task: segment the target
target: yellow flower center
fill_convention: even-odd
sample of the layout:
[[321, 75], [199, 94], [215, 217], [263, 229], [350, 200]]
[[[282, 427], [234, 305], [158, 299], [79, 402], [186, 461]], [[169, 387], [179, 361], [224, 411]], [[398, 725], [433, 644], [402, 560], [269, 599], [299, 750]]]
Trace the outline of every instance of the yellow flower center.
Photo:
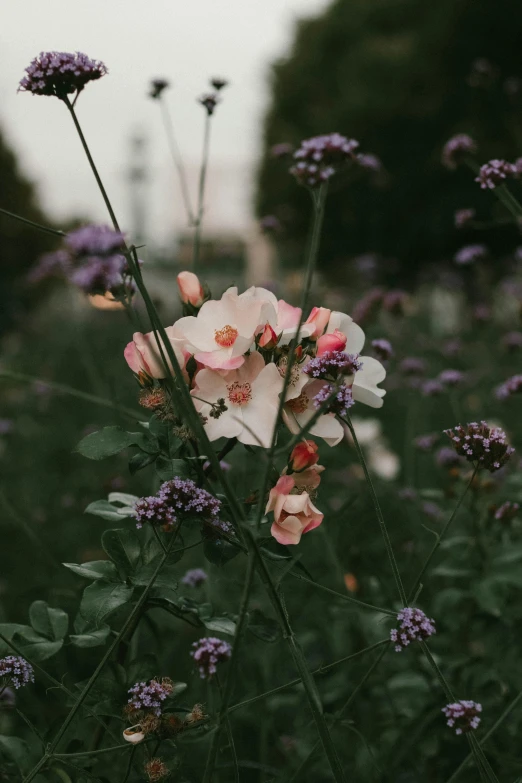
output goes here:
[[238, 330], [231, 326], [227, 324], [221, 329], [215, 331], [215, 340], [218, 345], [222, 347], [228, 347], [232, 346], [235, 342], [238, 336]]
[[243, 383], [235, 382], [227, 386], [229, 400], [232, 404], [240, 406], [247, 404], [252, 399], [252, 388], [250, 383]]

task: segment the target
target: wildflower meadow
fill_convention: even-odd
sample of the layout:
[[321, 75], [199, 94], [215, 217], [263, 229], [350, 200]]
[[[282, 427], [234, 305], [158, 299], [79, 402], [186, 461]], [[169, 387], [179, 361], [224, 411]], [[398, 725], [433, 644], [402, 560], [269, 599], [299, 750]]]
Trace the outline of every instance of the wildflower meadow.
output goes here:
[[[118, 206], [107, 191], [82, 123], [82, 93], [112, 78], [105, 64], [82, 53], [41, 52], [21, 75], [18, 100], [56, 100], [78, 137], [78, 155], [91, 170], [107, 212], [107, 222], [58, 229], [1, 208], [0, 215], [25, 231], [52, 235], [55, 248], [34, 262], [27, 285], [58, 285], [99, 307], [80, 325], [65, 310], [0, 365], [2, 510], [9, 525], [3, 536], [0, 637], [0, 780], [42, 783], [131, 783], [170, 780], [182, 783], [357, 783], [513, 782], [522, 779], [522, 645], [518, 622], [522, 614], [521, 460], [522, 324], [522, 158], [490, 159], [478, 140], [462, 127], [435, 153], [442, 173], [466, 178], [469, 192], [483, 194], [483, 216], [463, 202], [450, 229], [463, 239], [441, 278], [421, 279], [411, 286], [375, 283], [375, 255], [357, 257], [349, 291], [322, 282], [321, 251], [329, 209], [335, 209], [340, 193], [385, 175], [386, 164], [343, 126], [298, 141], [280, 138], [269, 160], [305, 200], [310, 223], [298, 271], [299, 289], [285, 293], [277, 279], [217, 287], [206, 279], [202, 251], [213, 123], [220, 121], [221, 102], [234, 100], [232, 83], [215, 76], [200, 99], [203, 145], [197, 192], [191, 193], [168, 109], [169, 81], [153, 80], [149, 94], [163, 120], [192, 240], [190, 262], [172, 278], [178, 301], [170, 312], [151, 291], [146, 254], [118, 219]], [[497, 255], [480, 235], [486, 222], [511, 232], [512, 245]], [[282, 217], [266, 214], [260, 225], [277, 247]]]

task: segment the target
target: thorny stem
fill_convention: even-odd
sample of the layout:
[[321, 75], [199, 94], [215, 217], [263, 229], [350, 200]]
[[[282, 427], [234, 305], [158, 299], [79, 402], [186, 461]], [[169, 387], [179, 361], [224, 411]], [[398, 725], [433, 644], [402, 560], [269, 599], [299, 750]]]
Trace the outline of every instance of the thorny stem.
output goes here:
[[352, 436], [361, 465], [363, 469], [370, 493], [381, 531], [398, 592], [403, 606], [408, 606], [407, 599], [387, 529], [377, 495], [375, 491], [362, 449], [358, 441], [350, 416], [348, 414], [345, 418], [339, 417], [348, 427]]
[[182, 196], [189, 224], [194, 224], [195, 220], [194, 214], [191, 205], [186, 176], [182, 158], [175, 134], [172, 118], [167, 102], [161, 94], [159, 100], [163, 123], [172, 159], [175, 167], [178, 173]]
[[194, 222], [195, 228], [193, 251], [193, 271], [196, 273], [199, 262], [201, 239], [202, 224], [204, 212], [204, 201], [206, 178], [209, 156], [211, 121], [211, 115], [207, 111], [205, 120], [202, 159], [199, 178], [197, 209]]

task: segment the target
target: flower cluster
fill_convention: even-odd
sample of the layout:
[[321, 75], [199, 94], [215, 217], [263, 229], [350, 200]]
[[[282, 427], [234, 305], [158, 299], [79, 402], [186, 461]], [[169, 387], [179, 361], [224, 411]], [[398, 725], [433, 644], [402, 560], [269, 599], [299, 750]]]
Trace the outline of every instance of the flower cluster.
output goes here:
[[397, 614], [397, 619], [399, 623], [398, 628], [390, 630], [390, 638], [395, 644], [395, 649], [398, 653], [412, 642], [425, 640], [436, 632], [434, 621], [429, 619], [422, 610], [416, 608], [406, 607]]
[[20, 81], [19, 90], [29, 92], [35, 95], [55, 96], [63, 100], [70, 94], [81, 92], [88, 82], [100, 79], [107, 73], [107, 68], [101, 61], [95, 60], [80, 52], [72, 53], [54, 52], [41, 52], [30, 64], [26, 69], [26, 76]]
[[519, 515], [520, 509], [520, 504], [515, 502], [506, 501], [501, 505], [495, 509], [494, 516], [495, 520], [500, 521], [509, 521], [513, 519]]
[[31, 682], [34, 682], [34, 674], [32, 666], [22, 657], [11, 655], [0, 659], [0, 681], [1, 689], [11, 686], [18, 689]]
[[193, 587], [197, 587], [203, 584], [208, 578], [207, 574], [202, 568], [197, 568], [188, 570], [181, 579], [181, 583], [187, 586]]
[[461, 229], [469, 226], [471, 222], [475, 219], [476, 215], [475, 209], [471, 208], [464, 208], [456, 211], [454, 215], [454, 224], [457, 229]]
[[347, 415], [349, 409], [354, 405], [354, 401], [351, 388], [345, 384], [339, 386], [328, 383], [321, 388], [313, 398], [313, 404], [316, 409], [323, 408], [324, 412], [329, 412], [343, 417]]
[[358, 355], [347, 354], [339, 350], [327, 351], [313, 359], [303, 368], [303, 372], [314, 378], [327, 379], [336, 380], [339, 376], [348, 375], [354, 375], [363, 367]]
[[442, 164], [447, 168], [451, 170], [456, 169], [467, 157], [476, 153], [478, 148], [474, 139], [466, 134], [462, 133], [454, 136], [447, 141], [442, 150]]
[[474, 181], [480, 184], [481, 189], [494, 189], [500, 185], [504, 184], [506, 179], [517, 175], [516, 167], [512, 164], [504, 160], [498, 159], [493, 159], [480, 167], [479, 174]]
[[163, 678], [160, 680], [153, 679], [148, 682], [139, 682], [130, 688], [128, 692], [129, 697], [128, 706], [130, 712], [141, 713], [141, 712], [150, 713], [158, 717], [161, 715], [161, 708], [162, 704], [173, 691], [173, 682], [168, 678]]
[[482, 711], [482, 704], [470, 700], [461, 700], [447, 705], [441, 709], [447, 719], [446, 723], [451, 728], [455, 727], [455, 734], [460, 735], [477, 729], [481, 721], [480, 714]]
[[374, 352], [377, 358], [381, 361], [386, 361], [390, 359], [393, 355], [393, 349], [391, 343], [386, 339], [382, 338], [378, 338], [373, 340], [371, 344]]
[[476, 244], [468, 245], [463, 247], [454, 255], [454, 262], [460, 266], [467, 266], [484, 259], [487, 257], [488, 253], [487, 247], [482, 244], [478, 243]]
[[294, 153], [295, 164], [290, 170], [300, 184], [314, 189], [334, 175], [339, 167], [350, 161], [356, 160], [356, 152], [360, 143], [353, 139], [349, 139], [337, 133], [333, 133], [305, 139]]
[[445, 369], [439, 374], [438, 379], [444, 386], [451, 387], [459, 386], [465, 381], [465, 377], [464, 373], [458, 370], [450, 369]]
[[508, 462], [514, 450], [508, 443], [504, 431], [499, 428], [490, 428], [487, 422], [483, 421], [479, 423], [473, 422], [464, 426], [458, 425], [453, 429], [449, 429], [444, 431], [449, 437], [456, 452], [477, 466], [483, 467], [491, 472], [495, 472]]
[[192, 645], [193, 649], [191, 655], [198, 666], [201, 679], [209, 679], [216, 673], [218, 664], [229, 659], [232, 651], [231, 644], [216, 637], [202, 637]]
[[495, 392], [497, 399], [504, 400], [517, 393], [522, 392], [522, 373], [517, 375], [513, 376], [497, 387]]
[[170, 531], [180, 516], [198, 516], [202, 521], [217, 520], [221, 507], [221, 502], [207, 491], [198, 487], [193, 480], [176, 477], [174, 479], [164, 482], [155, 496], [144, 497], [137, 501], [134, 510], [136, 525], [139, 529], [146, 523], [159, 525], [166, 531]]

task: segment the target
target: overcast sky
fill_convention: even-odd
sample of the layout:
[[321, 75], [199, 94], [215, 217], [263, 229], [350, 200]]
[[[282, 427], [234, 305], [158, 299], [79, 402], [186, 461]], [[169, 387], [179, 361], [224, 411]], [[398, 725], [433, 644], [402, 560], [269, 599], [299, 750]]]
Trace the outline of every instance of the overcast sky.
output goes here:
[[31, 59], [42, 50], [80, 51], [105, 62], [111, 73], [98, 82], [88, 85], [77, 104], [79, 116], [99, 169], [125, 225], [130, 222], [129, 197], [126, 175], [130, 157], [130, 138], [137, 133], [146, 135], [152, 179], [147, 194], [149, 231], [162, 243], [182, 219], [182, 209], [160, 123], [159, 107], [145, 95], [149, 78], [164, 75], [174, 83], [168, 97], [174, 114], [178, 139], [193, 179], [199, 158], [202, 136], [203, 110], [194, 99], [206, 90], [208, 76], [223, 75], [232, 82], [216, 115], [213, 132], [208, 224], [245, 227], [249, 219], [251, 174], [259, 153], [261, 122], [269, 94], [269, 65], [288, 51], [297, 18], [317, 14], [329, 4], [326, 0], [127, 0], [0, 0], [0, 124], [20, 158], [24, 172], [37, 183], [44, 206], [57, 219], [80, 213], [97, 220], [105, 220], [105, 212], [65, 107], [57, 99], [16, 93], [17, 85]]

